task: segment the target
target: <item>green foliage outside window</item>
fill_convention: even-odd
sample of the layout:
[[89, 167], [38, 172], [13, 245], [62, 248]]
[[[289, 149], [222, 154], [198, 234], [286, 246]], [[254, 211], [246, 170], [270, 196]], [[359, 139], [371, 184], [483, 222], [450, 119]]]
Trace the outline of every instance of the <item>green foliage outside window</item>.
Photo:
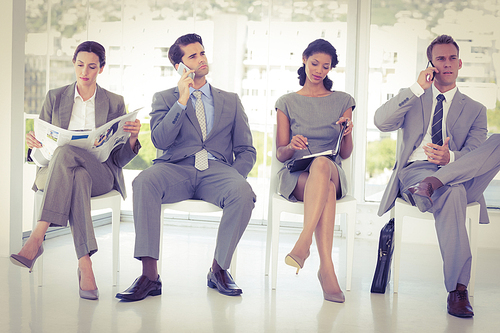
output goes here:
[[396, 149], [396, 140], [386, 138], [379, 141], [368, 142], [366, 153], [366, 170], [369, 178], [381, 173], [386, 169], [392, 169], [394, 165], [395, 161]]

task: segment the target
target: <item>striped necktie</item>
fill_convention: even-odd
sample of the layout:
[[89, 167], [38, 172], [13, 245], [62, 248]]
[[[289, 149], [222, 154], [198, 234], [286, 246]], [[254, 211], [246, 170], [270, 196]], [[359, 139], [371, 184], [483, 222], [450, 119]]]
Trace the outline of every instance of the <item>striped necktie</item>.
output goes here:
[[442, 128], [443, 108], [443, 101], [445, 98], [443, 94], [439, 94], [437, 97], [437, 102], [436, 107], [434, 113], [432, 125], [432, 143], [442, 146], [443, 144]]

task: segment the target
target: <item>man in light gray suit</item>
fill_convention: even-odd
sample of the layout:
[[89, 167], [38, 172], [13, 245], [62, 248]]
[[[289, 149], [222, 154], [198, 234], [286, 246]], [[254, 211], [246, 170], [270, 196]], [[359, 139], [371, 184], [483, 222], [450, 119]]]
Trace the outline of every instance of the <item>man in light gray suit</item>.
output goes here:
[[[423, 211], [429, 211], [434, 214], [436, 230], [444, 264], [445, 287], [449, 293], [447, 303], [448, 312], [452, 315], [460, 317], [473, 317], [473, 311], [468, 299], [467, 286], [469, 282], [472, 258], [465, 225], [465, 213], [467, 203], [477, 201], [481, 204], [481, 223], [489, 223], [486, 207], [482, 193], [494, 175], [494, 162], [488, 162], [485, 167], [471, 175], [459, 176], [464, 169], [460, 165], [463, 159], [486, 140], [487, 130], [486, 107], [461, 93], [456, 86], [457, 73], [462, 66], [457, 43], [449, 36], [443, 35], [436, 38], [427, 48], [427, 56], [431, 66], [421, 72], [415, 84], [409, 88], [403, 89], [394, 97], [379, 108], [375, 114], [375, 125], [383, 132], [401, 129], [402, 141], [398, 142], [398, 148], [394, 170], [381, 202], [378, 214], [382, 215], [393, 207], [396, 197], [400, 196]], [[443, 181], [447, 186], [439, 186], [439, 175], [447, 174]], [[483, 159], [495, 149], [484, 148]], [[438, 180], [434, 187], [432, 180]]]
[[136, 236], [134, 257], [142, 261], [143, 273], [124, 293], [118, 293], [116, 297], [126, 301], [134, 301], [161, 294], [161, 282], [157, 270], [157, 262], [159, 255], [161, 203], [173, 203], [192, 198], [204, 200], [223, 208], [213, 262], [207, 277], [208, 286], [227, 296], [236, 296], [242, 293], [227, 271], [234, 251], [249, 221], [256, 197], [246, 179], [256, 160], [256, 150], [252, 144], [252, 137], [245, 112], [237, 95], [217, 89], [209, 84], [206, 79], [209, 69], [201, 37], [195, 34], [188, 34], [178, 38], [169, 51], [169, 59], [176, 70], [185, 65], [188, 70], [184, 70], [177, 87], [156, 93], [153, 98], [151, 117], [151, 137], [156, 148], [163, 151], [163, 155], [154, 161], [154, 165], [142, 172], [133, 182], [134, 217]]

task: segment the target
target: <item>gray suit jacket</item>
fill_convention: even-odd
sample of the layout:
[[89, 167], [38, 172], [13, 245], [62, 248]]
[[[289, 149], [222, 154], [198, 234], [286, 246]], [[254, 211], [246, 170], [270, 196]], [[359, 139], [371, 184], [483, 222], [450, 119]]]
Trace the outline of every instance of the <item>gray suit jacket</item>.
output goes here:
[[220, 161], [234, 167], [245, 179], [256, 161], [256, 150], [252, 144], [252, 137], [247, 117], [237, 94], [226, 92], [210, 86], [213, 97], [215, 113], [213, 127], [204, 142], [201, 131], [192, 102], [188, 101], [186, 110], [184, 110], [177, 103], [179, 96], [178, 87], [156, 93], [153, 98], [150, 124], [152, 141], [156, 148], [163, 150], [163, 155], [154, 161], [177, 162], [193, 155], [200, 150], [204, 148]]
[[[385, 103], [376, 111], [374, 121], [378, 129], [385, 132], [401, 129], [402, 140], [398, 140], [396, 159], [392, 175], [384, 193], [379, 209], [378, 214], [382, 215], [393, 207], [396, 198], [399, 194], [399, 181], [398, 174], [406, 164], [411, 154], [421, 143], [428, 128], [432, 111], [433, 96], [432, 89], [428, 89], [419, 98], [414, 95], [410, 88], [401, 90], [397, 95]], [[449, 149], [454, 152], [456, 160], [477, 147], [486, 140], [487, 130], [487, 124], [486, 107], [463, 94], [458, 89], [449, 108], [446, 124], [446, 137], [450, 137]], [[482, 196], [479, 200], [482, 210], [487, 210]]]
[[[47, 94], [46, 98], [39, 117], [40, 119], [67, 130], [70, 120], [74, 102], [76, 82], [69, 85], [51, 90]], [[111, 120], [126, 114], [124, 100], [122, 96], [112, 93], [104, 89], [97, 85], [95, 100], [95, 122], [96, 128]], [[126, 192], [122, 170], [122, 168], [136, 156], [141, 145], [138, 142], [132, 151], [128, 139], [127, 142], [114, 148], [109, 157], [105, 162], [112, 172], [114, 179], [114, 189], [120, 192], [123, 198], [126, 198]], [[37, 190], [35, 184], [32, 189]]]

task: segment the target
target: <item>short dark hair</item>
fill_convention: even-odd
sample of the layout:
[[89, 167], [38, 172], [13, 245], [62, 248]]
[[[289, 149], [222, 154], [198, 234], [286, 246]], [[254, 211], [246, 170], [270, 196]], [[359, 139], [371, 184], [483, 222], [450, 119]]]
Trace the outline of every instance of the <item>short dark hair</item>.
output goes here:
[[79, 52], [86, 52], [93, 53], [97, 55], [99, 59], [99, 65], [102, 69], [104, 66], [106, 62], [105, 49], [102, 45], [97, 42], [93, 41], [86, 41], [80, 44], [79, 44], [74, 53], [73, 60], [73, 62], [76, 62], [76, 59]]
[[184, 51], [180, 48], [187, 45], [195, 43], [199, 43], [203, 46], [202, 38], [198, 34], [193, 33], [187, 34], [182, 36], [178, 38], [170, 48], [168, 54], [169, 59], [173, 66], [183, 61], [181, 60], [184, 55]]
[[432, 62], [432, 51], [434, 46], [440, 44], [451, 44], [455, 46], [457, 50], [457, 56], [459, 56], [459, 47], [458, 45], [451, 36], [445, 35], [441, 35], [437, 37], [430, 43], [430, 44], [427, 49], [427, 56], [428, 60]]
[[[319, 53], [323, 53], [331, 56], [331, 68], [335, 68], [338, 63], [338, 58], [335, 47], [329, 42], [323, 39], [317, 39], [309, 44], [307, 48], [303, 51], [303, 55], [306, 59], [315, 54]], [[306, 80], [305, 63], [297, 72], [299, 75], [299, 85], [304, 86]], [[324, 86], [327, 90], [331, 90], [333, 83], [330, 79], [326, 76], [323, 81]]]

